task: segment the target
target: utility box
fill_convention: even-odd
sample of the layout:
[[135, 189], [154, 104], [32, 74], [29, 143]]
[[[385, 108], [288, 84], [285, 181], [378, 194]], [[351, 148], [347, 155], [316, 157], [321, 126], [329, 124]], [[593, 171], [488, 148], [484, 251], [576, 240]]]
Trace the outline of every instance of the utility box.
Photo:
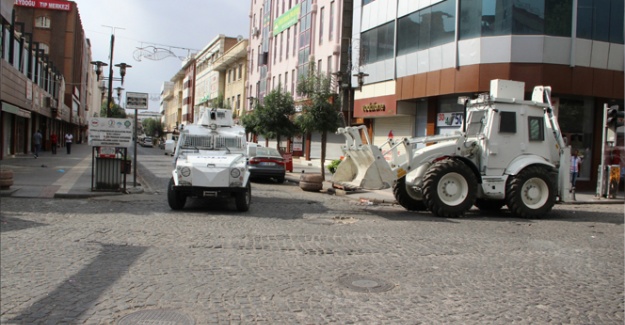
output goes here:
[[506, 98], [520, 100], [524, 100], [524, 93], [525, 83], [523, 82], [507, 80], [497, 79], [491, 81], [490, 86], [490, 92], [491, 96], [498, 98]]

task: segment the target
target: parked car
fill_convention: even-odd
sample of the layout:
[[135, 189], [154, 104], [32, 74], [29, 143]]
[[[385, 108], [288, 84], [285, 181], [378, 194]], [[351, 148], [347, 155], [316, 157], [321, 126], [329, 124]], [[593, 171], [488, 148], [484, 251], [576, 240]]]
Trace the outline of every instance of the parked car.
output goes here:
[[256, 147], [255, 150], [251, 150], [249, 156], [248, 165], [250, 173], [250, 177], [256, 179], [274, 179], [279, 183], [284, 183], [286, 173], [285, 166], [285, 162], [278, 150], [273, 148], [261, 147]]
[[153, 142], [151, 137], [145, 137], [142, 142], [141, 145], [145, 147], [153, 147]]

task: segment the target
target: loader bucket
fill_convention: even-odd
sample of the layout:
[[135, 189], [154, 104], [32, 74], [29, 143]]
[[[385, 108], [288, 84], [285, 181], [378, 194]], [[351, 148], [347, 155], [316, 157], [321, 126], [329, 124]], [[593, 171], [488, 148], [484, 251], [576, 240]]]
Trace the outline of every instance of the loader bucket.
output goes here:
[[391, 187], [391, 183], [395, 178], [390, 166], [377, 147], [369, 144], [362, 144], [355, 128], [345, 128], [348, 130], [340, 129], [338, 133], [342, 133], [347, 139], [347, 145], [342, 148], [346, 158], [338, 165], [337, 169], [333, 176], [333, 182], [348, 189], [353, 189], [362, 188], [372, 190], [383, 189]]

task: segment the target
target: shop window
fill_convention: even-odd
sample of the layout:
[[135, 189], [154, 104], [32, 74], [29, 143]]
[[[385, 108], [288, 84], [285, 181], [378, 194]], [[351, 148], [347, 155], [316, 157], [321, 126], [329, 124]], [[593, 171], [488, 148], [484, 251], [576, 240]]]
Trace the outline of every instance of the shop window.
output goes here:
[[535, 117], [530, 116], [528, 119], [529, 141], [544, 141], [544, 118], [542, 117]]
[[502, 133], [516, 133], [516, 113], [514, 112], [500, 112], [500, 121], [499, 132]]

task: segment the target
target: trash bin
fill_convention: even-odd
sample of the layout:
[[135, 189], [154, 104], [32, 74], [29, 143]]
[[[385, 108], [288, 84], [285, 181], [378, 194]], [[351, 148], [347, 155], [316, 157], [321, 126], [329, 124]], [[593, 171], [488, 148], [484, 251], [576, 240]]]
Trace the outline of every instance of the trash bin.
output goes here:
[[95, 157], [95, 190], [117, 190], [121, 187], [122, 181], [122, 172], [121, 168], [123, 161], [122, 159], [114, 158], [107, 158]]
[[281, 153], [285, 163], [285, 167], [286, 171], [293, 172], [293, 166], [292, 153]]

